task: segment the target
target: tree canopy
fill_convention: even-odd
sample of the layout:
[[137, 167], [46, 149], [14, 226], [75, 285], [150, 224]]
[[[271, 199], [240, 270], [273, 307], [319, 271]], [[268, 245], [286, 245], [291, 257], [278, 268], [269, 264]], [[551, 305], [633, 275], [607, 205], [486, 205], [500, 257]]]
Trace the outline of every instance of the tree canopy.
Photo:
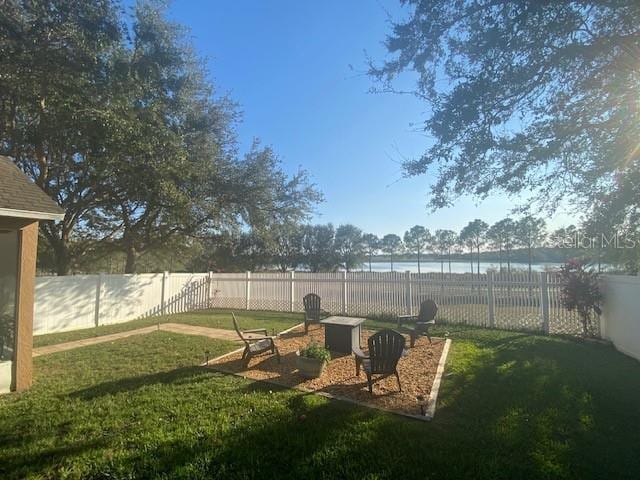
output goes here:
[[428, 103], [429, 110], [423, 128], [435, 142], [421, 157], [406, 161], [405, 175], [412, 176], [430, 172], [438, 178], [431, 187], [430, 206], [436, 208], [449, 205], [459, 196], [469, 194], [482, 198], [493, 192], [516, 194], [534, 192], [533, 200], [553, 210], [564, 197], [579, 205], [597, 206], [605, 194], [614, 200], [622, 196], [637, 207], [639, 198], [622, 178], [640, 179], [640, 69], [640, 2], [618, 0], [552, 1], [440, 0], [402, 0], [410, 11], [407, 19], [394, 24], [385, 42], [389, 56], [382, 62], [371, 61], [369, 71], [382, 90], [398, 91], [398, 77], [407, 72], [415, 73], [416, 83], [408, 91]]
[[131, 16], [123, 14], [119, 1], [69, 2], [65, 0], [41, 0], [34, 2], [7, 0], [0, 11], [0, 153], [9, 156], [67, 211], [62, 223], [42, 222], [45, 252], [53, 256], [51, 263], [59, 274], [66, 274], [87, 253], [120, 251], [126, 255], [125, 272], [135, 272], [138, 259], [149, 252], [223, 240], [244, 229], [247, 239], [257, 234], [268, 249], [274, 246], [267, 234], [286, 222], [298, 223], [305, 220], [322, 197], [303, 170], [286, 175], [274, 150], [256, 141], [244, 156], [238, 152], [235, 130], [238, 113], [231, 99], [217, 92], [202, 61], [193, 50], [184, 27], [166, 18], [164, 1], [138, 0]]

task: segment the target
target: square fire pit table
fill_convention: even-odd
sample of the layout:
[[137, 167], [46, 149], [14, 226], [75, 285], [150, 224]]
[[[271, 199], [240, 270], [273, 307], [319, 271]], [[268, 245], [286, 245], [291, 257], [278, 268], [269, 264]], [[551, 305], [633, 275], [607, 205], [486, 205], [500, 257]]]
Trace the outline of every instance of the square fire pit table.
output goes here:
[[335, 316], [331, 316], [319, 322], [324, 325], [325, 331], [325, 347], [332, 352], [347, 354], [351, 354], [353, 347], [360, 348], [360, 342], [361, 324], [366, 320], [363, 318], [359, 318]]

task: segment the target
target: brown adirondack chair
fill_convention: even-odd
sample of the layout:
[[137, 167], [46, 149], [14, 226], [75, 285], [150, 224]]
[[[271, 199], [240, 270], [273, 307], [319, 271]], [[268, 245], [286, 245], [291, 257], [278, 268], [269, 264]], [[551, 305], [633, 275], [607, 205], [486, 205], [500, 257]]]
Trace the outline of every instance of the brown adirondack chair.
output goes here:
[[[240, 329], [234, 313], [232, 311], [232, 316], [234, 327], [238, 335], [245, 345], [245, 348], [242, 355], [245, 365], [248, 366], [251, 358], [268, 351], [276, 355], [278, 363], [280, 363], [280, 356], [274, 340], [275, 337], [267, 335], [267, 329], [263, 328], [244, 330]], [[257, 333], [262, 333], [262, 336], [252, 335]], [[252, 334], [251, 336], [247, 336], [247, 334]]]
[[356, 375], [359, 376], [361, 366], [367, 375], [368, 388], [370, 393], [372, 393], [373, 375], [380, 375], [384, 378], [393, 374], [397, 379], [399, 390], [402, 391], [397, 365], [399, 360], [405, 351], [405, 338], [402, 334], [390, 329], [384, 329], [369, 337], [368, 342], [368, 355], [358, 348], [352, 349], [355, 355], [356, 367]]
[[304, 320], [305, 330], [305, 334], [307, 334], [309, 325], [315, 323], [319, 323], [322, 319], [327, 317], [330, 314], [321, 309], [321, 299], [318, 295], [313, 293], [309, 293], [303, 297], [303, 302], [305, 313]]
[[397, 327], [401, 328], [403, 323], [408, 323], [412, 326], [403, 328], [410, 334], [410, 347], [414, 347], [415, 341], [421, 335], [427, 336], [431, 344], [431, 338], [429, 334], [429, 328], [435, 324], [435, 318], [437, 314], [438, 307], [434, 300], [429, 299], [422, 302], [420, 306], [420, 310], [418, 315], [402, 315], [397, 317]]

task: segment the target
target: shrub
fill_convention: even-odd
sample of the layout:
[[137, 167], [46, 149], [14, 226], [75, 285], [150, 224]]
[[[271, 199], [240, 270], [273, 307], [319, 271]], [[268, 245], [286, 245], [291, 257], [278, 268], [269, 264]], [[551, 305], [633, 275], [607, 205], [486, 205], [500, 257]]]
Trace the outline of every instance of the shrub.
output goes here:
[[562, 301], [564, 306], [570, 311], [576, 310], [580, 317], [583, 328], [583, 334], [586, 336], [593, 332], [593, 326], [591, 322], [592, 311], [600, 315], [601, 311], [600, 305], [603, 297], [599, 287], [598, 278], [598, 274], [592, 269], [587, 269], [584, 263], [577, 260], [570, 260], [561, 267], [562, 289]]
[[327, 362], [331, 359], [331, 356], [329, 350], [315, 342], [311, 342], [306, 348], [300, 350], [300, 356], [302, 357], [311, 358]]

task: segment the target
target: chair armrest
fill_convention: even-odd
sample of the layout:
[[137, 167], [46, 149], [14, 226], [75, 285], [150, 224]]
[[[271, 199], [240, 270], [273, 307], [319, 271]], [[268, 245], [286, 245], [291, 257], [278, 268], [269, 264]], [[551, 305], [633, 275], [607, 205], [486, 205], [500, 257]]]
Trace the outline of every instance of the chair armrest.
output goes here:
[[357, 358], [362, 359], [369, 359], [369, 355], [365, 354], [359, 347], [352, 347], [352, 351]]
[[408, 321], [413, 319], [417, 320], [419, 316], [415, 315], [400, 315], [396, 317], [397, 321], [397, 325], [398, 327], [402, 325], [403, 321]]
[[250, 342], [264, 340], [268, 340], [266, 339], [273, 341], [276, 337], [266, 335], [264, 336], [254, 336], [246, 337], [245, 340]]
[[268, 336], [267, 329], [268, 328], [258, 328], [256, 329], [251, 329], [243, 330], [243, 333], [255, 333], [264, 332], [265, 337], [267, 334]]

